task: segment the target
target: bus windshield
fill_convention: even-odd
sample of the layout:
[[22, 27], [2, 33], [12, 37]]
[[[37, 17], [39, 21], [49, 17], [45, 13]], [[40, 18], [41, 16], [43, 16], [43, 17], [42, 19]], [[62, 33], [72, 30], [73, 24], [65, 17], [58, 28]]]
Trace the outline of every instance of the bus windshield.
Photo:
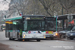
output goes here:
[[44, 28], [45, 22], [42, 20], [27, 20], [26, 22], [25, 20], [24, 30], [44, 30]]
[[27, 26], [28, 25], [27, 29], [30, 30], [39, 30], [44, 29], [44, 21], [38, 20], [33, 21], [35, 20], [28, 20]]
[[45, 30], [52, 30], [52, 31], [56, 30], [56, 21], [46, 21], [45, 28]]

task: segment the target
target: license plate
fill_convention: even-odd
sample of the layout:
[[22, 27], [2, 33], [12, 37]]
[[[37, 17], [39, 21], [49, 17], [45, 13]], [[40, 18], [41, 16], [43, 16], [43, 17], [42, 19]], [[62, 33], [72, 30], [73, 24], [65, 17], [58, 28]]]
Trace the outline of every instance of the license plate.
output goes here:
[[35, 34], [32, 38], [36, 38]]
[[36, 37], [31, 37], [34, 38], [38, 38]]
[[46, 36], [49, 37], [51, 36]]

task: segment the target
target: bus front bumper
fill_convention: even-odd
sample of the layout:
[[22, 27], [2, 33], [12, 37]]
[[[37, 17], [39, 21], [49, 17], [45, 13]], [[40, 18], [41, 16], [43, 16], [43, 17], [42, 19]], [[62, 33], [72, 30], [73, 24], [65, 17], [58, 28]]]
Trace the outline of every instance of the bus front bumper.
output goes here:
[[50, 35], [46, 35], [46, 38], [58, 38], [58, 36]]

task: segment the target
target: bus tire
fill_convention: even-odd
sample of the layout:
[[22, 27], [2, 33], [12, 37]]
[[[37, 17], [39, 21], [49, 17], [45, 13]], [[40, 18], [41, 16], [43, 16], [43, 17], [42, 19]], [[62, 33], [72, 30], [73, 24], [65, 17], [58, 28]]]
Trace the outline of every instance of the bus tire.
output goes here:
[[40, 40], [36, 40], [39, 42], [40, 42]]
[[9, 40], [13, 40], [15, 39], [10, 37], [10, 33], [8, 34], [9, 36]]
[[70, 40], [73, 40], [75, 38], [70, 38]]
[[25, 39], [25, 41], [29, 41], [29, 39]]
[[13, 40], [10, 38], [10, 33], [8, 33], [9, 39], [9, 40]]
[[10, 37], [9, 40], [12, 40]]
[[14, 40], [14, 38], [9, 38], [9, 40]]
[[52, 40], [54, 40], [53, 36], [51, 39]]

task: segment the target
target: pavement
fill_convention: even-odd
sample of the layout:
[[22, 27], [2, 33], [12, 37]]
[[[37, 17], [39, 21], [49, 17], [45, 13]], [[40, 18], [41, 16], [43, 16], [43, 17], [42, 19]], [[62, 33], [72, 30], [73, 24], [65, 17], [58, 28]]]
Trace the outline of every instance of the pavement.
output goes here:
[[5, 36], [5, 32], [3, 31], [4, 32], [0, 32], [0, 41], [1, 47], [0, 45], [0, 50], [2, 50], [2, 46], [3, 47], [5, 47], [3, 49], [6, 50], [4, 49], [11, 50], [75, 50], [75, 40], [64, 40], [66, 39], [60, 40], [42, 40], [39, 42], [35, 41], [37, 40], [25, 41], [19, 41], [15, 40], [11, 41], [7, 38]]
[[8, 47], [10, 46], [4, 44], [0, 43], [0, 50], [14, 50]]

